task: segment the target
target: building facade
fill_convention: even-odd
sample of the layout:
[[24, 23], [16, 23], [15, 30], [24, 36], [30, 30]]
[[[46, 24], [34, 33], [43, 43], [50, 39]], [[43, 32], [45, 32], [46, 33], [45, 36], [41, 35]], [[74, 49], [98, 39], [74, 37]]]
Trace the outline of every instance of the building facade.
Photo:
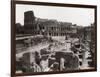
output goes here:
[[72, 34], [77, 33], [77, 31], [76, 26], [72, 25], [72, 23], [66, 22], [60, 22], [56, 20], [50, 19], [46, 19], [36, 18], [34, 15], [33, 11], [28, 11], [24, 13], [24, 30], [25, 28], [24, 33], [27, 34], [39, 35], [54, 36], [66, 36], [68, 34]]

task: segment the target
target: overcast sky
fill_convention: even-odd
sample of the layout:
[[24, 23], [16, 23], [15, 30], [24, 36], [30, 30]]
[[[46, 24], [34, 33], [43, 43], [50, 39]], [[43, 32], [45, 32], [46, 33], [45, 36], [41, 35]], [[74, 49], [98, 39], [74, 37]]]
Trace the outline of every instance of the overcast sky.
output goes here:
[[94, 9], [83, 8], [79, 8], [67, 7], [63, 7], [53, 6], [49, 6], [35, 5], [30, 5], [20, 4], [16, 4], [16, 23], [21, 23], [23, 26], [24, 22], [24, 12], [27, 11], [31, 11], [29, 10], [34, 11], [34, 13], [35, 17], [47, 19], [57, 19], [55, 20], [66, 22], [70, 22], [74, 24], [80, 25], [87, 26], [94, 22]]

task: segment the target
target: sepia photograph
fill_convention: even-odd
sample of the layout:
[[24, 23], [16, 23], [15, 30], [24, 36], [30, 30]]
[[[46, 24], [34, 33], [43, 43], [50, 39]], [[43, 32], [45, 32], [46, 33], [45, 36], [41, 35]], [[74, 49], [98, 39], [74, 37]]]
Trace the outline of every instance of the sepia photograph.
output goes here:
[[49, 4], [50, 3], [43, 3], [42, 5], [42, 2], [38, 3], [33, 2], [33, 4], [21, 3], [16, 3], [15, 6], [15, 21], [14, 19], [15, 24], [13, 25], [15, 29], [14, 28], [15, 32], [14, 34], [15, 36], [14, 43], [15, 53], [15, 60], [14, 66], [15, 70], [15, 74], [26, 74], [31, 73], [35, 74], [49, 72], [55, 72], [59, 73], [62, 72], [75, 71], [96, 70], [96, 23], [95, 6], [81, 6], [80, 4], [80, 7], [76, 5], [76, 7], [72, 6], [71, 7], [70, 3], [68, 7], [67, 4], [58, 4], [58, 5], [53, 3]]

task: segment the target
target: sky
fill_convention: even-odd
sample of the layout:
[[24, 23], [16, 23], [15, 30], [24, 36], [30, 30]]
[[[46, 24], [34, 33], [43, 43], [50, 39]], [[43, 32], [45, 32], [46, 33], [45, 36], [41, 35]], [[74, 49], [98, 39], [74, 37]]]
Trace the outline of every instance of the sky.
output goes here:
[[39, 18], [48, 19], [56, 19], [57, 21], [68, 22], [72, 22], [70, 23], [80, 25], [84, 26], [88, 26], [92, 23], [94, 23], [94, 9], [90, 8], [92, 9], [88, 8], [79, 8], [73, 7], [75, 8], [71, 7], [65, 7], [51, 6], [36, 5], [30, 5], [20, 4], [16, 4], [16, 23], [21, 23], [22, 26], [24, 23], [24, 12], [29, 11], [33, 11], [35, 16], [35, 17]]

